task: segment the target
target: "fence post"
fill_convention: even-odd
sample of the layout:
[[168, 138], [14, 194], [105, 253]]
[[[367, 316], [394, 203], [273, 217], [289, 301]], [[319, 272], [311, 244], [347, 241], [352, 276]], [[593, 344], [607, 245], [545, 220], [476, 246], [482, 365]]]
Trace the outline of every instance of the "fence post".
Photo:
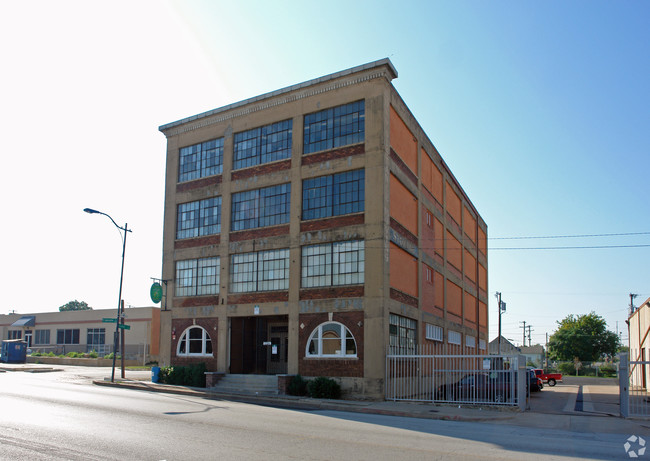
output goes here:
[[517, 357], [517, 400], [518, 406], [521, 411], [525, 411], [528, 407], [527, 394], [527, 382], [528, 378], [527, 374], [526, 359], [522, 354]]
[[627, 353], [619, 353], [619, 387], [620, 409], [620, 413], [621, 417], [626, 418], [629, 416], [629, 371], [628, 357]]

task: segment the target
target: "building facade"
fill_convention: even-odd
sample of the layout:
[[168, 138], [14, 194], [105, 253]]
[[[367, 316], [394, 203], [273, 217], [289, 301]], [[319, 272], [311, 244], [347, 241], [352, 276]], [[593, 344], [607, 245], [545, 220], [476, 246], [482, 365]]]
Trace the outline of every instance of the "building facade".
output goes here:
[[162, 364], [205, 362], [210, 370], [227, 373], [289, 374], [336, 377], [348, 393], [374, 397], [382, 397], [387, 348], [406, 353], [414, 353], [416, 345], [431, 343], [439, 353], [487, 353], [487, 226], [437, 151], [390, 82], [398, 75], [390, 60], [384, 59], [252, 98], [159, 127], [167, 139], [167, 158], [163, 252], [163, 279], [168, 280], [168, 310], [161, 313]]
[[[629, 360], [632, 362], [646, 362], [650, 360], [650, 298], [649, 298], [637, 308], [632, 310], [627, 321], [629, 332]], [[650, 382], [650, 366], [642, 363], [634, 363], [630, 365], [630, 385], [636, 388], [640, 388], [647, 389]]]
[[[0, 338], [5, 339], [21, 339], [27, 342], [28, 348], [35, 352], [62, 354], [70, 352], [89, 352], [94, 351], [103, 356], [113, 351], [113, 340], [116, 324], [102, 322], [104, 318], [115, 320], [117, 313], [116, 309], [84, 310], [27, 314], [16, 314], [0, 315]], [[160, 338], [160, 309], [156, 307], [135, 307], [125, 309], [125, 324], [130, 327], [125, 332], [125, 358], [149, 361], [158, 361]]]

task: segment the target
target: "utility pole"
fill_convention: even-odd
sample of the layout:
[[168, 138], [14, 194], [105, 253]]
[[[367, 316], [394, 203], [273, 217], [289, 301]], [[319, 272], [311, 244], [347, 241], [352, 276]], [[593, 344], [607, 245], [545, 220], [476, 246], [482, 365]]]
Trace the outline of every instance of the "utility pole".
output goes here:
[[533, 346], [532, 345], [531, 336], [531, 330], [532, 326], [530, 325], [529, 324], [527, 328], [528, 330], [528, 337], [529, 347]]
[[498, 301], [498, 353], [500, 356], [501, 352], [502, 322], [501, 318], [502, 314], [506, 309], [506, 303], [501, 301], [501, 292], [496, 292], [495, 295]]
[[546, 333], [545, 353], [545, 370], [543, 371], [547, 372], [548, 370], [548, 333]]
[[633, 304], [634, 299], [639, 295], [637, 294], [631, 293], [629, 294], [630, 298], [630, 315], [634, 313], [634, 302]]
[[526, 336], [526, 321], [520, 321], [520, 323], [523, 323], [523, 342], [522, 344], [525, 348]]

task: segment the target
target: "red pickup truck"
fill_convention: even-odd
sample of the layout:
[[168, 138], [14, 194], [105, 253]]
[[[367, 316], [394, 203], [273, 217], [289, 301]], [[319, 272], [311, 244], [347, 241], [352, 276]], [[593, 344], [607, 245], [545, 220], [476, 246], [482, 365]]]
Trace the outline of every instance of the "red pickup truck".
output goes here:
[[562, 382], [562, 374], [558, 373], [546, 373], [541, 369], [533, 369], [533, 370], [538, 378], [545, 382], [550, 386], [554, 386], [558, 381]]

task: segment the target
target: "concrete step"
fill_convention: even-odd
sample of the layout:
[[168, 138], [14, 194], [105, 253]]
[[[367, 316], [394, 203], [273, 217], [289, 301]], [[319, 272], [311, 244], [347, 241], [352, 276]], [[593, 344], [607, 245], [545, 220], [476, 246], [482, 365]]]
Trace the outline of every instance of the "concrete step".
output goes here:
[[218, 382], [216, 386], [212, 387], [212, 390], [219, 392], [235, 394], [258, 395], [278, 395], [277, 382], [277, 377], [274, 375], [243, 375], [227, 374]]

